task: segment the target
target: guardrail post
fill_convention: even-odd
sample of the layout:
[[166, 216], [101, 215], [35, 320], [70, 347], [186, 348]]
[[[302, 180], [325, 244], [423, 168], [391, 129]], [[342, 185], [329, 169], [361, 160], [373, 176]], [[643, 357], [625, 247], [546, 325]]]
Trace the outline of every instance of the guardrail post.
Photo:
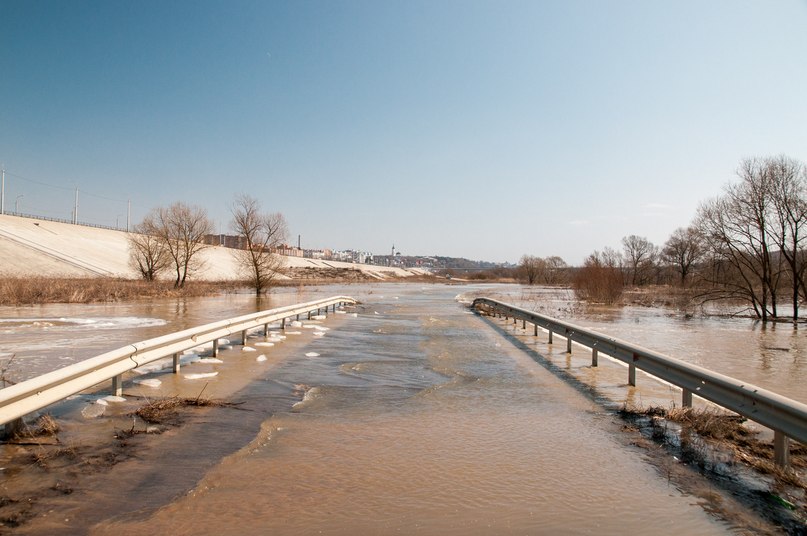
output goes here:
[[212, 352], [213, 357], [218, 357], [219, 351], [219, 341], [220, 340], [216, 339], [213, 342], [213, 354]]
[[268, 323], [266, 324], [264, 324], [264, 328], [263, 335], [264, 337], [268, 337], [269, 331]]
[[564, 334], [566, 335], [567, 343], [567, 348], [566, 352], [569, 354], [573, 353], [572, 352], [572, 340], [571, 335], [568, 331]]
[[[308, 311], [307, 315], [307, 319], [310, 320], [312, 315], [311, 312], [312, 311]], [[318, 311], [319, 313], [319, 310]]]
[[180, 372], [180, 354], [178, 353], [174, 353], [173, 356], [173, 371], [175, 374]]
[[534, 324], [534, 336], [536, 336], [537, 338], [538, 332], [538, 325], [536, 324]]
[[688, 389], [682, 387], [682, 407], [691, 408], [693, 401], [692, 397], [693, 393]]
[[522, 329], [526, 329], [526, 320], [523, 319], [522, 322]]
[[591, 367], [597, 367], [598, 365], [598, 350], [596, 347], [592, 347], [591, 360]]
[[121, 396], [122, 392], [122, 375], [118, 374], [112, 378], [112, 391], [115, 396]]
[[247, 330], [245, 329], [243, 330], [242, 331], [242, 344], [244, 347], [247, 343]]
[[296, 316], [296, 320], [298, 321], [300, 320], [300, 316], [298, 313]]
[[550, 328], [550, 330], [548, 330], [548, 343], [546, 344], [553, 344], [553, 332]]
[[789, 439], [781, 430], [774, 430], [774, 457], [776, 465], [780, 467], [787, 467], [789, 464]]
[[629, 365], [628, 384], [632, 386], [636, 386], [636, 367], [634, 363], [639, 357], [634, 353], [632, 357], [633, 361]]

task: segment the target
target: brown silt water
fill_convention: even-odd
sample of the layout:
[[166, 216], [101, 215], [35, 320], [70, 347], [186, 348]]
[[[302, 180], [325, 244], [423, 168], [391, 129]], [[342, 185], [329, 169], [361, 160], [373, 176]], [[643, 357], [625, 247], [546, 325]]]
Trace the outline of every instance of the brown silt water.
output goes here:
[[[190, 363], [182, 373], [219, 373], [206, 379], [208, 392], [242, 404], [241, 409], [215, 407], [179, 427], [152, 439], [183, 463], [160, 461], [159, 453], [147, 447], [138, 460], [119, 463], [102, 479], [93, 477], [92, 487], [68, 497], [72, 521], [55, 516], [30, 522], [21, 533], [82, 532], [93, 534], [411, 534], [717, 534], [745, 532], [700, 498], [627, 439], [620, 420], [598, 399], [512, 343], [524, 334], [505, 335], [500, 328], [473, 314], [455, 298], [486, 294], [491, 288], [438, 285], [380, 285], [329, 289], [321, 295], [353, 294], [364, 302], [355, 311], [287, 329], [298, 333], [270, 347], [261, 335], [247, 341], [254, 353], [234, 347], [222, 353], [223, 364]], [[159, 394], [192, 393], [204, 385], [186, 377], [154, 372], [143, 377], [160, 379]], [[639, 396], [603, 370], [597, 392], [620, 397]], [[232, 298], [228, 306], [215, 301], [215, 313], [255, 307], [245, 299]], [[157, 318], [166, 322], [162, 329], [178, 323], [177, 317], [143, 314], [134, 308], [125, 312], [133, 318]], [[89, 428], [102, 428], [108, 414], [84, 418]], [[665, 386], [648, 386], [646, 397], [665, 399]], [[273, 297], [277, 303], [317, 298], [292, 294]], [[148, 389], [142, 385], [126, 387], [133, 393]], [[148, 326], [139, 333], [151, 333], [160, 326]], [[113, 502], [104, 498], [108, 494], [120, 494]], [[569, 368], [584, 366], [570, 360]], [[214, 313], [197, 311], [198, 318]], [[267, 357], [262, 366], [256, 354]]]

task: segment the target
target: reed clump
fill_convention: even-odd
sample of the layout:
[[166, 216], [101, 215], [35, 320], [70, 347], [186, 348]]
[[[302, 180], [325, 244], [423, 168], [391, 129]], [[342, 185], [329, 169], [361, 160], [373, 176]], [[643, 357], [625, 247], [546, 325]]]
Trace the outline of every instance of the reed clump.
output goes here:
[[61, 429], [58, 423], [50, 414], [43, 414], [33, 423], [24, 425], [18, 430], [14, 434], [12, 439], [16, 441], [27, 439], [46, 437], [55, 437]]
[[118, 278], [57, 278], [35, 277], [5, 277], [0, 282], [0, 305], [10, 305], [14, 306], [53, 303], [83, 303], [127, 301], [144, 298], [190, 297], [211, 295], [235, 290], [241, 287], [242, 283], [232, 282], [204, 282], [200, 281], [190, 282], [180, 289], [175, 288], [172, 281], [147, 281]]
[[162, 424], [172, 422], [177, 419], [179, 408], [190, 407], [213, 407], [236, 406], [237, 404], [222, 401], [199, 397], [195, 398], [182, 398], [177, 396], [154, 400], [136, 410], [133, 414], [139, 417], [145, 422], [153, 424]]

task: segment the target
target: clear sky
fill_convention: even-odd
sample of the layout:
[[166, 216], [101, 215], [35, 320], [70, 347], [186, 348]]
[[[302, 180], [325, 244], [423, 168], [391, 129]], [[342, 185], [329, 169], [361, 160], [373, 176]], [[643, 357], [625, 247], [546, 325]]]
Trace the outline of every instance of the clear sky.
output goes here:
[[699, 202], [719, 193], [744, 157], [784, 154], [807, 162], [807, 1], [475, 1], [469, 0], [267, 1], [71, 1], [0, 0], [0, 162], [7, 171], [5, 209], [70, 219], [77, 187], [80, 220], [112, 225], [125, 222], [126, 200], [131, 200], [133, 224], [154, 207], [181, 201], [206, 207], [221, 233], [229, 230], [229, 206], [237, 193], [258, 197], [266, 210], [285, 214], [294, 242], [300, 233], [304, 247], [354, 248], [385, 254], [393, 244], [405, 254], [462, 256], [476, 259], [516, 262], [522, 254], [558, 255], [575, 265], [596, 248], [619, 247], [622, 236], [635, 233], [661, 245], [675, 228], [689, 224]]

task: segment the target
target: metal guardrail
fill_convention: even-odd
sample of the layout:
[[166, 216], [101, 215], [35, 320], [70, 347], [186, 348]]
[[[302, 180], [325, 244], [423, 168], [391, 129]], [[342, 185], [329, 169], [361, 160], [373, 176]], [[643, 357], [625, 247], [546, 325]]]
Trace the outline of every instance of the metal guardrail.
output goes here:
[[473, 308], [522, 322], [525, 329], [527, 321], [534, 325], [534, 335], [538, 335], [538, 327], [548, 331], [548, 343], [552, 343], [554, 333], [566, 338], [568, 354], [572, 352], [572, 341], [592, 349], [592, 366], [596, 366], [599, 352], [628, 364], [628, 384], [636, 385], [636, 368], [682, 389], [682, 406], [691, 407], [693, 394], [746, 417], [774, 431], [774, 447], [776, 464], [783, 466], [788, 465], [788, 437], [807, 444], [807, 405], [756, 386], [612, 337], [543, 315], [488, 298], [478, 298], [473, 301]]
[[2, 213], [6, 215], [39, 220], [83, 226], [124, 232], [128, 232], [128, 229], [104, 224], [99, 224], [82, 221], [74, 222], [73, 220], [69, 219], [32, 214], [12, 211], [6, 211]]
[[241, 333], [242, 344], [246, 343], [248, 331], [263, 327], [264, 334], [268, 333], [268, 324], [279, 321], [284, 329], [287, 319], [305, 314], [310, 318], [312, 312], [325, 310], [326, 314], [329, 306], [335, 311], [337, 306], [358, 303], [351, 297], [337, 296], [330, 298], [253, 313], [196, 327], [131, 344], [0, 390], [0, 424], [5, 425], [6, 434], [22, 425], [23, 417], [105, 381], [112, 380], [113, 391], [120, 396], [122, 385], [122, 374], [153, 361], [173, 355], [174, 373], [179, 372], [179, 353], [212, 341], [214, 355], [218, 354], [218, 338]]

